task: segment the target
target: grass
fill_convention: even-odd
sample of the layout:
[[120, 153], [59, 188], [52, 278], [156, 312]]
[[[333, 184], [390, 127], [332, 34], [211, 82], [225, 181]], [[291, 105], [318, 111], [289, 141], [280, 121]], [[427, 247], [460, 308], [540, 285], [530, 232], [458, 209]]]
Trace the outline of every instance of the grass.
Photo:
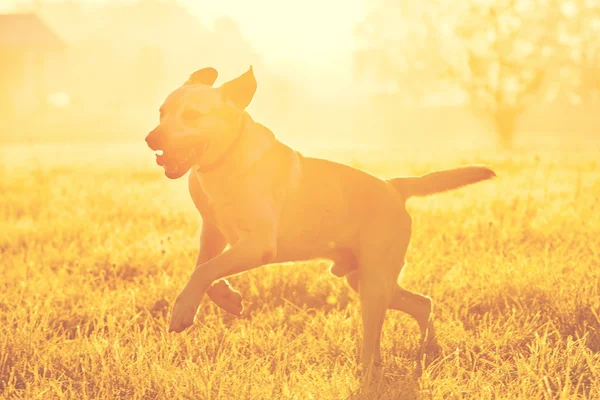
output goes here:
[[600, 398], [600, 179], [599, 150], [519, 152], [512, 155], [489, 152], [424, 157], [403, 155], [353, 156], [361, 168], [382, 176], [410, 174], [472, 162], [491, 164], [499, 176], [498, 180], [425, 199], [413, 199], [408, 206], [413, 218], [413, 235], [402, 285], [434, 297], [442, 356], [432, 362], [418, 379], [413, 373], [419, 333], [415, 322], [397, 312], [388, 312], [383, 337], [384, 372], [369, 386], [362, 386], [356, 364], [361, 335], [358, 299], [341, 280], [329, 275], [325, 261], [315, 261], [261, 268], [229, 280], [245, 297], [245, 316], [237, 320], [204, 299], [194, 327], [180, 335], [167, 333], [169, 309], [194, 265], [200, 222], [183, 181], [167, 181], [144, 146], [5, 146], [0, 149], [0, 369], [0, 398], [339, 399], [343, 398], [426, 399]]

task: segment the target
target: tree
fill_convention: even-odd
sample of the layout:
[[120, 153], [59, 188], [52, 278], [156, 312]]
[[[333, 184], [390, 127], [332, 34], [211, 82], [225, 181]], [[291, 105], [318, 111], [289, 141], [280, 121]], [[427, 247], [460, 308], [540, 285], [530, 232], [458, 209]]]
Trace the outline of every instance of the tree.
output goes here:
[[[559, 16], [558, 4], [548, 0], [468, 0], [459, 4], [445, 0], [407, 4], [383, 0], [375, 7], [358, 31], [359, 36], [365, 40], [367, 47], [358, 54], [357, 65], [360, 72], [370, 71], [379, 80], [402, 82], [403, 91], [411, 87], [407, 82], [414, 82], [412, 88], [422, 92], [432, 90], [432, 86], [448, 85], [460, 91], [467, 97], [472, 108], [477, 114], [492, 123], [502, 146], [511, 147], [517, 122], [532, 97], [537, 94], [553, 69], [546, 68], [556, 53], [556, 20]], [[397, 18], [395, 25], [389, 22], [393, 17]], [[428, 86], [419, 86], [426, 81]]]
[[562, 2], [561, 10], [565, 18], [559, 28], [559, 41], [564, 47], [565, 68], [564, 73], [570, 77], [571, 84], [565, 89], [571, 97], [582, 102], [592, 101], [600, 99], [600, 0], [574, 0]]

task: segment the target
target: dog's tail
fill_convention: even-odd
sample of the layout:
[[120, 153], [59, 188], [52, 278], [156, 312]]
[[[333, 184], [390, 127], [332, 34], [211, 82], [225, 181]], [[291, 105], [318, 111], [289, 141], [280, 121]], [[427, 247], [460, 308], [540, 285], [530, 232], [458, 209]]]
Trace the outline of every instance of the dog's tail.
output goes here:
[[447, 170], [438, 171], [415, 177], [406, 177], [394, 178], [387, 181], [406, 198], [414, 196], [426, 196], [437, 193], [456, 189], [471, 184], [496, 177], [496, 175], [489, 167], [473, 165]]

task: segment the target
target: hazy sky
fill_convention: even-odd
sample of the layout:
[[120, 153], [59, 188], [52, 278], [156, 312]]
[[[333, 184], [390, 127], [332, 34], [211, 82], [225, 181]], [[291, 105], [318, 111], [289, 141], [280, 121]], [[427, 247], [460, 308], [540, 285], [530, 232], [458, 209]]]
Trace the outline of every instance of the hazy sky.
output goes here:
[[[318, 66], [329, 66], [331, 63], [349, 58], [353, 44], [353, 29], [357, 22], [361, 20], [366, 0], [308, 0], [296, 1], [274, 0], [177, 0], [181, 4], [185, 5], [204, 23], [209, 24], [218, 16], [230, 16], [238, 22], [243, 34], [265, 58], [272, 62], [301, 63]], [[0, 0], [0, 12], [8, 10], [16, 3], [25, 4], [36, 0]], [[104, 0], [80, 0], [89, 3], [99, 3]]]
[[361, 18], [363, 5], [367, 0], [309, 0], [295, 1], [273, 0], [223, 0], [209, 1], [187, 0], [186, 4], [202, 19], [207, 22], [220, 15], [226, 15], [235, 19], [240, 25], [243, 34], [252, 42], [259, 52], [272, 58], [295, 62], [302, 62], [323, 65], [350, 54], [353, 46], [353, 28]]
[[[297, 1], [275, 0], [176, 0], [208, 26], [211, 26], [214, 19], [221, 16], [228, 16], [237, 21], [244, 36], [261, 55], [266, 63], [276, 68], [294, 67], [292, 73], [304, 77], [308, 86], [328, 84], [320, 92], [324, 95], [328, 92], [337, 97], [350, 90], [353, 84], [352, 72], [353, 68], [352, 51], [354, 47], [354, 30], [357, 23], [364, 17], [367, 0], [305, 0]], [[0, 0], [0, 12], [8, 10], [17, 3], [22, 4], [32, 3], [36, 0]], [[101, 3], [106, 0], [79, 0], [88, 3]]]
[[242, 33], [258, 51], [269, 65], [282, 68], [284, 75], [286, 67], [293, 65], [294, 69], [288, 68], [295, 76], [304, 78], [306, 87], [318, 87], [318, 92], [323, 96], [344, 97], [343, 93], [353, 93], [353, 66], [354, 30], [356, 25], [364, 16], [364, 7], [368, 0], [302, 0], [298, 1], [282, 0], [184, 0], [199, 18], [207, 23], [219, 16], [226, 15], [231, 17], [239, 23]]

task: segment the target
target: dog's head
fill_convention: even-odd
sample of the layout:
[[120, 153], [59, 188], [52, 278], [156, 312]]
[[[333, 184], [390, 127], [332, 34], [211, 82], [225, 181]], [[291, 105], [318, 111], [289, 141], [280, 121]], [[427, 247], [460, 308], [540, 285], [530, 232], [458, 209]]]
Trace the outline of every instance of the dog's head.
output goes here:
[[247, 72], [217, 88], [212, 87], [218, 75], [214, 68], [204, 68], [193, 73], [185, 83], [170, 94], [160, 108], [160, 121], [157, 127], [148, 134], [145, 141], [152, 150], [157, 151], [156, 163], [164, 168], [166, 177], [176, 179], [184, 175], [192, 166], [201, 164], [208, 165], [226, 151], [227, 148], [238, 133], [244, 111], [253, 98], [257, 86], [252, 66]]

